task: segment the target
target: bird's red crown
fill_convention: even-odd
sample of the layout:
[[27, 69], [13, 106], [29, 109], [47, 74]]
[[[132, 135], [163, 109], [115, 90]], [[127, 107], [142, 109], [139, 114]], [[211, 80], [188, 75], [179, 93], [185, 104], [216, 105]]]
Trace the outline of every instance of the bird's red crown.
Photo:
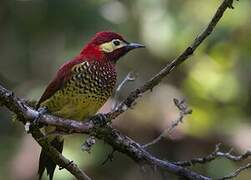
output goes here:
[[137, 48], [145, 47], [143, 45], [136, 43], [130, 43], [125, 40], [120, 34], [114, 32], [108, 31], [101, 31], [103, 32], [98, 32], [83, 49], [80, 54], [80, 56], [82, 56], [90, 60], [104, 61], [108, 61], [115, 62], [121, 57], [131, 50]]

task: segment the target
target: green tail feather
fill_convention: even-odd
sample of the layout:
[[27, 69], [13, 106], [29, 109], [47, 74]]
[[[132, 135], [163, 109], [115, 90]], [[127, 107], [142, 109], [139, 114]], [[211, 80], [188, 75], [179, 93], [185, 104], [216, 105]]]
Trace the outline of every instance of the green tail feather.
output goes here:
[[[50, 180], [53, 180], [53, 177], [56, 166], [56, 163], [47, 155], [43, 149], [42, 150], [40, 154], [39, 165], [38, 175], [39, 173], [39, 180], [41, 180], [43, 174], [46, 168], [47, 172], [47, 176], [48, 175]], [[53, 147], [57, 149], [60, 153], [62, 153], [63, 147], [63, 143], [64, 143], [63, 139], [58, 136], [54, 138], [50, 143]]]

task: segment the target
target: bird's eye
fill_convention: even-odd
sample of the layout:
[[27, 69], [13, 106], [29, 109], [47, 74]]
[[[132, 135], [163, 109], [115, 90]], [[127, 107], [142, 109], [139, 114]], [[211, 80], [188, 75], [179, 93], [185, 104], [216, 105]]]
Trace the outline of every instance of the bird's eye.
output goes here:
[[118, 40], [114, 40], [113, 43], [115, 46], [119, 46], [120, 45], [120, 41]]

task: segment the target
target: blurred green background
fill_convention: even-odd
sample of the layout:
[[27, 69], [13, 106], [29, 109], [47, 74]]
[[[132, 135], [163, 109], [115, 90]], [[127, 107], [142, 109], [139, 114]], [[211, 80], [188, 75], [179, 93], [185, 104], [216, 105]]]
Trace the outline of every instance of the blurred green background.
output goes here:
[[[137, 80], [124, 88], [121, 93], [120, 99], [125, 98], [129, 91], [142, 84], [180, 53], [197, 35], [209, 21], [221, 1], [216, 0], [114, 0], [0, 0], [0, 83], [15, 92], [19, 97], [37, 100], [59, 66], [67, 60], [78, 54], [83, 46], [97, 31], [110, 30], [122, 33], [127, 40], [140, 42], [146, 45], [148, 49], [135, 51], [122, 58], [118, 64], [119, 82], [123, 79], [128, 72], [133, 71], [139, 74]], [[251, 98], [251, 19], [251, 1], [242, 0], [236, 4], [234, 10], [228, 10], [217, 26], [215, 31], [203, 44], [188, 61], [173, 72], [155, 89], [141, 98], [133, 110], [130, 110], [114, 121], [114, 126], [135, 140], [143, 144], [150, 141], [164, 130], [170, 126], [171, 122], [177, 118], [178, 112], [172, 101], [173, 98], [184, 98], [193, 110], [193, 114], [186, 118], [183, 124], [179, 125], [172, 134], [149, 149], [158, 157], [173, 161], [190, 159], [194, 157], [204, 156], [214, 150], [215, 144], [221, 142], [225, 150], [232, 146], [237, 154], [251, 148]], [[78, 164], [95, 180], [119, 179], [124, 180], [149, 179], [177, 179], [166, 172], [150, 170], [142, 173], [141, 167], [124, 155], [119, 153], [114, 153], [114, 161], [101, 165], [112, 149], [102, 141], [98, 141], [90, 154], [81, 151], [80, 146], [86, 137], [82, 135], [72, 135], [67, 137], [64, 154]], [[23, 180], [31, 180], [36, 178], [40, 148], [29, 135], [25, 133], [21, 123], [10, 121], [11, 113], [5, 108], [0, 107], [0, 179]], [[225, 175], [242, 164], [222, 160], [218, 160], [204, 165], [197, 165], [193, 169], [207, 176], [216, 177]], [[56, 170], [55, 179], [66, 180], [74, 178], [66, 171]], [[236, 179], [251, 179], [251, 171], [246, 171]], [[113, 101], [111, 98], [101, 110], [106, 112], [110, 110]]]

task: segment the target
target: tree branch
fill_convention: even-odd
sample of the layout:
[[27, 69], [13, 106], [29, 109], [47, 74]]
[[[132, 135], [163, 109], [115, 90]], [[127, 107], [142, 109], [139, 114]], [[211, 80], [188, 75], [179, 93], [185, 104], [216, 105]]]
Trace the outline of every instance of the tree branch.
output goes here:
[[131, 92], [127, 98], [119, 105], [118, 105], [117, 109], [111, 112], [106, 114], [109, 119], [114, 119], [124, 112], [133, 105], [137, 98], [138, 98], [144, 93], [150, 90], [151, 90], [162, 81], [162, 79], [166, 77], [171, 72], [190, 57], [202, 42], [212, 33], [215, 28], [215, 27], [223, 15], [227, 8], [232, 8], [233, 10], [233, 0], [224, 0], [218, 8], [216, 12], [207, 26], [194, 40], [181, 54], [170, 63], [166, 65], [163, 69], [146, 82], [140, 87]]
[[33, 137], [39, 144], [44, 150], [53, 160], [60, 168], [61, 169], [65, 168], [66, 169], [74, 176], [79, 180], [91, 180], [91, 178], [86, 175], [74, 162], [67, 159], [52, 146], [51, 146], [47, 140], [38, 128], [32, 128], [31, 133]]
[[[235, 162], [244, 160], [248, 159], [251, 155], [251, 151], [249, 150], [244, 153], [240, 155], [234, 155], [230, 153], [232, 153], [232, 149], [231, 149], [227, 152], [221, 152], [220, 149], [220, 145], [222, 144], [217, 144], [214, 151], [205, 157], [200, 158], [196, 158], [186, 161], [182, 161], [174, 162], [174, 164], [185, 167], [197, 165], [195, 164], [205, 164], [217, 159], [221, 158], [225, 158], [232, 161], [236, 161]], [[226, 176], [224, 176], [220, 178], [218, 178], [218, 180], [222, 180], [231, 179], [236, 177], [244, 170], [251, 168], [251, 163], [247, 163], [246, 165], [240, 167], [233, 172]]]
[[[53, 125], [64, 128], [66, 132], [71, 133], [80, 133], [91, 134], [96, 137], [103, 140], [114, 148], [114, 150], [124, 153], [135, 161], [139, 163], [147, 164], [153, 166], [159, 167], [179, 176], [185, 177], [189, 179], [208, 180], [210, 179], [183, 167], [170, 163], [171, 162], [161, 160], [153, 156], [139, 145], [138, 143], [132, 140], [128, 137], [122, 134], [118, 131], [107, 125], [102, 126], [94, 125], [91, 121], [83, 123], [72, 120], [69, 120], [61, 118], [46, 114], [39, 116], [37, 111], [31, 108], [18, 98], [10, 91], [4, 88], [0, 84], [0, 102], [14, 112], [22, 122], [26, 122], [28, 119], [31, 123], [35, 120], [42, 124]], [[66, 166], [70, 162], [62, 159], [63, 155], [54, 153], [55, 148], [48, 146], [48, 142], [43, 142], [47, 140], [40, 135], [38, 135], [31, 128], [31, 130], [33, 136], [44, 149], [45, 147], [49, 155], [55, 156], [57, 164], [64, 167], [77, 177], [78, 173]]]
[[113, 149], [117, 151], [125, 154], [135, 161], [136, 162], [141, 164], [145, 164], [162, 169], [166, 170], [171, 173], [181, 177], [184, 177], [188, 179], [199, 180], [208, 180], [212, 178], [205, 177], [186, 168], [181, 167], [174, 164], [168, 161], [161, 160], [157, 158], [152, 155], [147, 151], [139, 144], [128, 137], [122, 134], [117, 130], [109, 126], [105, 127], [96, 129], [93, 135], [97, 137], [97, 138], [102, 139], [107, 143], [113, 147]]
[[[50, 124], [52, 122], [57, 122], [57, 124], [60, 124], [60, 122], [65, 121], [60, 118], [49, 116], [45, 118], [39, 116], [39, 112], [30, 107], [14, 95], [14, 93], [6, 89], [0, 85], [0, 100], [1, 104], [6, 106], [6, 107], [17, 115], [18, 119], [19, 120], [23, 122], [25, 124], [28, 120], [33, 121], [37, 118], [42, 122], [46, 122], [46, 124]], [[39, 144], [48, 154], [54, 161], [57, 164], [61, 167], [65, 168], [73, 175], [78, 179], [81, 180], [91, 180], [76, 164], [66, 158], [53, 147], [49, 145], [49, 144], [47, 140], [44, 136], [42, 132], [36, 127], [31, 127], [30, 131], [33, 137]], [[71, 124], [74, 125], [78, 122], [75, 122]], [[66, 123], [62, 122], [67, 125], [67, 120]]]
[[[6, 89], [0, 85], [0, 101], [2, 105], [4, 105], [10, 110], [16, 114], [18, 118], [18, 120], [22, 121], [24, 124], [28, 121], [30, 120], [31, 122], [39, 118], [39, 121], [48, 123], [49, 124], [52, 122], [57, 122], [59, 125], [61, 121], [61, 123], [65, 124], [64, 120], [60, 118], [55, 117], [48, 115], [49, 116], [45, 118], [39, 116], [39, 112], [38, 112], [24, 103], [24, 102], [15, 96], [14, 93]], [[66, 158], [53, 147], [52, 147], [44, 136], [42, 132], [36, 127], [30, 127], [30, 131], [33, 137], [39, 144], [48, 154], [53, 160], [53, 161], [61, 167], [65, 168], [66, 169], [74, 176], [79, 180], [91, 180], [76, 164]], [[76, 125], [77, 121], [72, 121], [71, 125]]]

